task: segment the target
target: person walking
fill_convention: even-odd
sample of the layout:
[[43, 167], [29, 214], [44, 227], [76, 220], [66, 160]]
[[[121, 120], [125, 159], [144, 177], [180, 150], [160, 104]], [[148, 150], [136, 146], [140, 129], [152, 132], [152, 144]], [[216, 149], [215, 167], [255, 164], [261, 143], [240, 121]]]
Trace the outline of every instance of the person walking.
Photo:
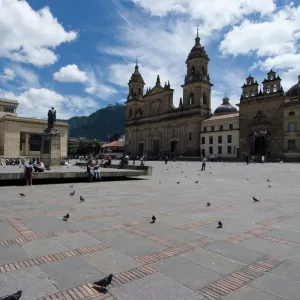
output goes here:
[[167, 153], [165, 156], [165, 164], [167, 164], [169, 159]]
[[207, 159], [204, 157], [203, 156], [202, 163], [202, 167], [201, 171], [205, 171], [206, 163]]

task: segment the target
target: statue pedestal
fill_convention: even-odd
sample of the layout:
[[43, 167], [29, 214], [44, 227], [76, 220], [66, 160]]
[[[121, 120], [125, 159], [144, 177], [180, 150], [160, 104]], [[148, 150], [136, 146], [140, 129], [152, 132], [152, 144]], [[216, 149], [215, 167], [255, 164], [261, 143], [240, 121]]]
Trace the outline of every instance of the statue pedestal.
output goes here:
[[46, 168], [57, 166], [60, 166], [61, 160], [61, 139], [60, 134], [56, 129], [52, 129], [50, 130], [46, 129], [44, 134], [42, 136], [42, 144], [40, 158], [41, 160], [44, 164]]

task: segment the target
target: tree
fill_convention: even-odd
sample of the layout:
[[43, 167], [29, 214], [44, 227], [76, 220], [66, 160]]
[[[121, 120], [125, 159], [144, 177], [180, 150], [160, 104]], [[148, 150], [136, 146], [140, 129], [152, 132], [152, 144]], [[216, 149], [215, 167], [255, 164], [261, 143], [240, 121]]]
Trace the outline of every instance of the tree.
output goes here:
[[113, 132], [115, 133], [107, 134], [107, 138], [109, 142], [111, 142], [119, 140], [121, 136], [121, 133], [119, 132]]

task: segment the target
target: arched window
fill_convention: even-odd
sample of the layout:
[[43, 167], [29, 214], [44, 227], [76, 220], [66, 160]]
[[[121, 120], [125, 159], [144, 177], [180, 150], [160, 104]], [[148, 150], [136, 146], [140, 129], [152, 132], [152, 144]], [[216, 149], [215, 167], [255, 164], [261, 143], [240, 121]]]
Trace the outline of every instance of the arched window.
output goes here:
[[205, 70], [204, 66], [202, 66], [202, 73], [205, 74], [206, 73]]
[[277, 92], [277, 86], [276, 83], [273, 87], [273, 92]]
[[254, 96], [255, 96], [255, 89], [252, 89], [252, 91], [251, 95]]
[[189, 105], [193, 105], [194, 103], [194, 94], [193, 93], [189, 96], [188, 103]]
[[270, 93], [270, 86], [267, 86], [267, 93]]
[[248, 98], [249, 97], [249, 93], [250, 92], [246, 91], [245, 96], [246, 97]]
[[129, 118], [132, 118], [133, 112], [133, 111], [130, 107], [129, 114]]
[[192, 66], [191, 71], [191, 75], [194, 75], [195, 73], [195, 68], [196, 67]]
[[139, 94], [141, 94], [141, 88], [139, 88]]
[[203, 96], [203, 105], [207, 105], [207, 95], [204, 91]]

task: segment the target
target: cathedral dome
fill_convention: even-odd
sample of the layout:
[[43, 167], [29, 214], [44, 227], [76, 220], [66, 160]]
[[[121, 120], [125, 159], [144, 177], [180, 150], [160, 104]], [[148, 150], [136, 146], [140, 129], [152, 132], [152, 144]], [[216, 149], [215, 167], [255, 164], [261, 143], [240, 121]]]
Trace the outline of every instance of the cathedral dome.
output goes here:
[[138, 82], [144, 84], [144, 82], [143, 78], [140, 73], [139, 70], [139, 68], [137, 64], [136, 64], [135, 68], [135, 72], [132, 75], [129, 81], [129, 83], [136, 82]]
[[300, 96], [300, 74], [298, 77], [298, 83], [294, 85], [287, 91], [286, 96], [291, 98], [294, 97]]
[[195, 40], [195, 44], [193, 48], [191, 50], [188, 56], [188, 59], [186, 60], [189, 60], [193, 58], [199, 57], [203, 57], [208, 58], [208, 56], [204, 48], [200, 43], [200, 39], [198, 35], [198, 27], [197, 29], [197, 36]]
[[229, 98], [225, 97], [224, 99], [223, 97], [223, 103], [215, 110], [214, 114], [221, 114], [236, 113], [238, 112], [237, 108], [230, 104], [229, 102]]

